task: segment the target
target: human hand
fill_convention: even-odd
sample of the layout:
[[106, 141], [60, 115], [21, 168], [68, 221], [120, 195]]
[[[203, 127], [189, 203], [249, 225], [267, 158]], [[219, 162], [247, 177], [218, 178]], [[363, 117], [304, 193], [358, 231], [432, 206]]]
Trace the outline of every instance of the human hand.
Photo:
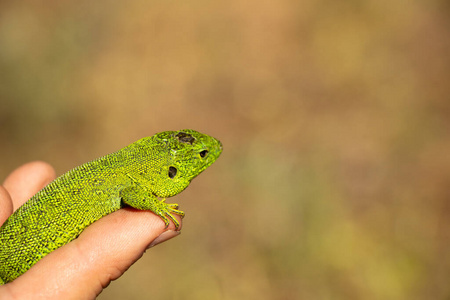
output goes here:
[[[131, 265], [139, 259], [148, 248], [165, 241], [180, 234], [171, 223], [167, 230], [163, 221], [150, 211], [140, 211], [130, 208], [125, 208], [102, 218], [86, 228], [78, 238], [49, 254], [39, 261], [28, 271], [10, 283], [0, 286], [1, 299], [94, 299], [113, 280], [121, 276]], [[0, 187], [0, 220], [1, 224], [20, 206], [27, 200], [55, 178], [54, 168], [43, 162], [31, 162], [20, 167], [11, 173]], [[177, 220], [181, 223], [181, 219], [177, 216]]]

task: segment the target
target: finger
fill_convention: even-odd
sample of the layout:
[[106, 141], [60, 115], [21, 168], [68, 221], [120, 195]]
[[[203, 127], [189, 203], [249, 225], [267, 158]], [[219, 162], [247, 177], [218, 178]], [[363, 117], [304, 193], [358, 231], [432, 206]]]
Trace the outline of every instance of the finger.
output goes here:
[[[174, 230], [174, 224], [170, 225], [167, 231], [161, 218], [150, 212], [131, 209], [123, 209], [101, 219], [90, 226], [81, 234], [79, 238], [53, 252], [40, 261], [27, 272], [9, 284], [4, 286], [8, 291], [25, 299], [43, 299], [51, 298], [66, 299], [93, 299], [113, 280], [119, 277], [136, 261], [140, 258], [151, 243], [165, 231], [170, 234], [170, 230]], [[40, 294], [40, 298], [35, 297]]]
[[12, 214], [13, 210], [13, 206], [11, 198], [9, 194], [6, 189], [2, 186], [0, 186], [0, 225], [3, 224], [6, 219]]
[[41, 189], [55, 178], [55, 171], [49, 164], [41, 161], [35, 161], [23, 165], [12, 172], [5, 180], [3, 185], [12, 198], [14, 211], [15, 210]]

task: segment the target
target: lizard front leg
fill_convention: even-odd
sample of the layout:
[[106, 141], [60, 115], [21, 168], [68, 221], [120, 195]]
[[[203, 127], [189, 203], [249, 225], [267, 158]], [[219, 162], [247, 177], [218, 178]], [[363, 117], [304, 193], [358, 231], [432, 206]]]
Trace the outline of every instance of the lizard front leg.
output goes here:
[[165, 224], [166, 229], [170, 223], [169, 219], [173, 222], [175, 226], [175, 230], [179, 230], [178, 229], [180, 225], [176, 218], [172, 214], [178, 215], [184, 217], [184, 212], [178, 209], [178, 204], [169, 204], [165, 202], [165, 198], [161, 200], [151, 193], [142, 187], [136, 184], [132, 184], [132, 185], [125, 188], [121, 191], [119, 195], [123, 203], [134, 208], [141, 210], [149, 210], [161, 217]]

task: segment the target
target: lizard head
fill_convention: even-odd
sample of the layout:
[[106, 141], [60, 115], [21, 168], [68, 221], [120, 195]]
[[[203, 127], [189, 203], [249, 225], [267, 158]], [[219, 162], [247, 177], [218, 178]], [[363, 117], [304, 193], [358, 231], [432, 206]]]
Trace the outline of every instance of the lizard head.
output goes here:
[[152, 192], [159, 197], [169, 197], [177, 194], [186, 188], [193, 179], [213, 163], [220, 155], [222, 151], [222, 144], [216, 139], [212, 137], [190, 129], [176, 131], [168, 131], [157, 134], [152, 137], [161, 152], [161, 160], [157, 168], [159, 184], [156, 185], [162, 187], [163, 185], [164, 189], [158, 188]]

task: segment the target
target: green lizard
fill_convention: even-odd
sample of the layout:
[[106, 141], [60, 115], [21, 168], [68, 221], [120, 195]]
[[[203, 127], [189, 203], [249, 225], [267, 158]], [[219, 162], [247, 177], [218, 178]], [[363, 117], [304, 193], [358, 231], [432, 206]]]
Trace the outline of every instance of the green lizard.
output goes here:
[[184, 190], [192, 180], [215, 161], [222, 152], [222, 146], [219, 141], [207, 135], [191, 130], [164, 132], [139, 140], [116, 152], [84, 164], [62, 175], [46, 186], [19, 208], [8, 218], [0, 229], [0, 285], [14, 280], [47, 254], [78, 237], [87, 226], [104, 216], [126, 206], [142, 210], [149, 210], [161, 217], [167, 227], [171, 220], [178, 230], [179, 224], [173, 215], [184, 216], [184, 212], [178, 209], [178, 204], [167, 204], [165, 198], [173, 196]]

